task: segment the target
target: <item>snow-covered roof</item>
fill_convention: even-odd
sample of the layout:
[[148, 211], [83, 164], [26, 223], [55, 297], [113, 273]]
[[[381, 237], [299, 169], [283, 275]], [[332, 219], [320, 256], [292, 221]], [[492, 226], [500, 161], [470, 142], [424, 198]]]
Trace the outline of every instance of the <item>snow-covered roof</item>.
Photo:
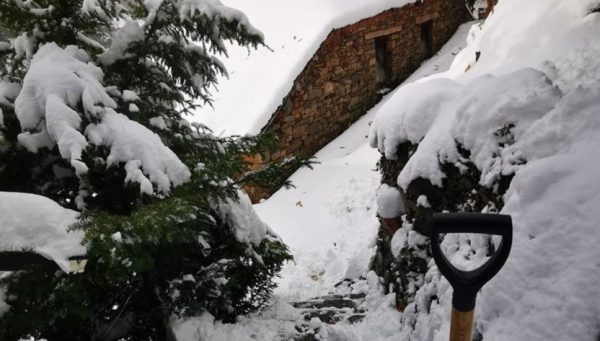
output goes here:
[[229, 72], [229, 79], [222, 77], [218, 85], [218, 90], [213, 92], [214, 98], [213, 108], [206, 106], [198, 111], [191, 120], [204, 123], [214, 130], [216, 134], [255, 134], [259, 132], [291, 89], [294, 81], [328, 35], [333, 29], [345, 26], [377, 14], [391, 8], [401, 7], [416, 0], [314, 0], [292, 1], [270, 0], [225, 0], [224, 4], [244, 11], [254, 26], [263, 32], [268, 48], [262, 47], [249, 52], [246, 48], [235, 46], [229, 47], [229, 57], [224, 62]]
[[69, 265], [68, 258], [72, 256], [81, 256], [86, 254], [87, 250], [81, 243], [83, 238], [83, 231], [68, 231], [69, 227], [76, 222], [79, 213], [62, 207], [55, 202], [45, 197], [28, 193], [0, 192], [0, 219], [0, 251], [31, 250], [57, 263], [65, 272], [69, 272]]

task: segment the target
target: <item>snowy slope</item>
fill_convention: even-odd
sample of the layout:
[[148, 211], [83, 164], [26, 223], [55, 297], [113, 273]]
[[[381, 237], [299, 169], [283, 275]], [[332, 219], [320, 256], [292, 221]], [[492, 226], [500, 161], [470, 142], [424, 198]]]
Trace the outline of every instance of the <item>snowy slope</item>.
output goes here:
[[223, 63], [228, 67], [229, 79], [222, 77], [214, 94], [214, 107], [206, 106], [198, 111], [191, 120], [202, 122], [210, 127], [217, 134], [235, 135], [256, 134], [267, 122], [284, 97], [291, 89], [293, 82], [332, 29], [342, 27], [394, 7], [399, 7], [416, 0], [315, 0], [293, 1], [269, 0], [224, 0], [226, 5], [239, 9], [246, 13], [253, 25], [264, 32], [266, 46], [250, 51], [238, 46], [228, 46], [229, 57]]
[[[505, 267], [481, 292], [476, 311], [477, 329], [486, 340], [595, 340], [600, 333], [600, 263], [599, 234], [600, 184], [597, 180], [600, 152], [600, 35], [600, 1], [503, 0], [483, 26], [473, 28], [467, 48], [458, 55], [449, 71], [396, 90], [389, 101], [378, 111], [371, 134], [371, 144], [392, 158], [398, 142], [411, 141], [420, 145], [398, 177], [398, 183], [403, 189], [416, 177], [426, 177], [438, 185], [444, 176], [439, 167], [439, 160], [452, 163], [461, 159], [455, 145], [457, 141], [471, 152], [470, 159], [482, 173], [480, 183], [490, 187], [501, 175], [516, 174], [504, 198], [505, 206], [501, 213], [512, 214], [514, 226], [513, 249]], [[450, 308], [451, 289], [431, 262], [425, 285], [417, 292], [416, 303], [406, 309], [401, 336], [424, 340], [445, 340], [448, 330], [447, 312]], [[508, 124], [512, 125], [510, 140], [502, 141], [494, 133]], [[434, 293], [440, 301], [427, 308], [421, 303]], [[481, 58], [475, 63], [476, 51], [481, 52]]]

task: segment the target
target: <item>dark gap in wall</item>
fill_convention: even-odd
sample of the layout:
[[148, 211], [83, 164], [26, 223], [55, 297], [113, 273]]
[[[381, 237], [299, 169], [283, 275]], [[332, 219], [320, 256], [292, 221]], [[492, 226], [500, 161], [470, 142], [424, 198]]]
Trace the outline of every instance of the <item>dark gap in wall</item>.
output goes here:
[[377, 82], [380, 88], [386, 87], [387, 84], [391, 81], [392, 69], [392, 53], [389, 45], [389, 36], [382, 36], [374, 39], [375, 48], [376, 56], [376, 74]]
[[422, 51], [424, 58], [430, 58], [433, 53], [433, 21], [429, 20], [421, 24], [421, 41]]

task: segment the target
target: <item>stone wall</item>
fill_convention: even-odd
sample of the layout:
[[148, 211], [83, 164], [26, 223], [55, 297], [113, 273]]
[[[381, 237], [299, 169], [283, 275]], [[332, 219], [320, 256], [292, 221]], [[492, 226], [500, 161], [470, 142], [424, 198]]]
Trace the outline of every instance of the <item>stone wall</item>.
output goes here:
[[[311, 156], [339, 135], [377, 103], [385, 92], [397, 86], [418, 68], [421, 62], [440, 48], [453, 34], [461, 23], [467, 21], [469, 17], [464, 5], [464, 0], [425, 0], [425, 1], [386, 11], [348, 26], [332, 31], [295, 81], [291, 90], [262, 131], [277, 134], [280, 146], [274, 153], [262, 156], [262, 162], [269, 162], [300, 154]], [[270, 194], [277, 188], [262, 190], [249, 188], [250, 195], [255, 201]]]

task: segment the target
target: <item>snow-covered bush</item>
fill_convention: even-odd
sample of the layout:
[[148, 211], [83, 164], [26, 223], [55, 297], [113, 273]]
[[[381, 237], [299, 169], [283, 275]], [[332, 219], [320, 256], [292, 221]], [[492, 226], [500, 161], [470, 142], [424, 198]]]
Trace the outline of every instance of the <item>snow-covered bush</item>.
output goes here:
[[[597, 338], [599, 307], [589, 299], [598, 296], [599, 273], [591, 270], [599, 260], [597, 227], [600, 222], [597, 213], [599, 188], [595, 173], [600, 147], [598, 136], [600, 130], [599, 41], [600, 17], [596, 11], [598, 0], [569, 2], [541, 0], [527, 1], [501, 0], [484, 24], [473, 26], [466, 48], [457, 55], [450, 70], [397, 89], [378, 111], [370, 136], [371, 145], [383, 153], [380, 163], [385, 183], [398, 186], [405, 192], [407, 212], [401, 228], [396, 232], [390, 252], [394, 257], [387, 266], [396, 272], [385, 278], [397, 294], [398, 305], [403, 311], [400, 339], [436, 340], [447, 338], [452, 289], [436, 268], [429, 251], [429, 220], [433, 212], [499, 212], [512, 215], [514, 230], [512, 254], [500, 273], [482, 289], [476, 312], [476, 338], [487, 340], [580, 340]], [[482, 235], [447, 234], [440, 243], [449, 260], [459, 268], [472, 269], [479, 267], [492, 253], [498, 240]], [[563, 320], [573, 321], [575, 328], [560, 328]]]
[[[208, 312], [220, 319], [229, 320], [262, 307], [274, 286], [272, 279], [289, 256], [286, 247], [255, 214], [237, 179], [266, 183], [278, 170], [296, 167], [303, 161], [295, 160], [243, 177], [248, 170], [242, 155], [258, 153], [273, 141], [249, 137], [217, 138], [201, 125], [192, 125], [183, 118], [203, 102], [210, 103], [209, 89], [214, 86], [217, 75], [227, 72], [217, 56], [225, 52], [224, 39], [253, 47], [262, 42], [262, 34], [252, 27], [243, 13], [225, 6], [216, 0], [138, 1], [91, 0], [0, 1], [0, 30], [10, 39], [0, 42], [0, 191], [31, 193], [39, 196], [31, 202], [53, 201], [80, 218], [72, 227], [65, 221], [51, 227], [74, 230], [68, 236], [79, 236], [89, 259], [85, 273], [68, 275], [21, 270], [1, 279], [0, 285], [10, 309], [0, 318], [0, 340], [32, 336], [59, 340], [108, 339], [163, 339], [169, 332], [169, 321]], [[0, 214], [12, 222], [24, 211], [6, 209]], [[0, 226], [0, 240], [17, 233], [12, 226]], [[65, 252], [44, 253], [62, 265]], [[1, 245], [5, 248], [30, 247], [21, 245]], [[32, 204], [31, 211], [43, 208]]]

